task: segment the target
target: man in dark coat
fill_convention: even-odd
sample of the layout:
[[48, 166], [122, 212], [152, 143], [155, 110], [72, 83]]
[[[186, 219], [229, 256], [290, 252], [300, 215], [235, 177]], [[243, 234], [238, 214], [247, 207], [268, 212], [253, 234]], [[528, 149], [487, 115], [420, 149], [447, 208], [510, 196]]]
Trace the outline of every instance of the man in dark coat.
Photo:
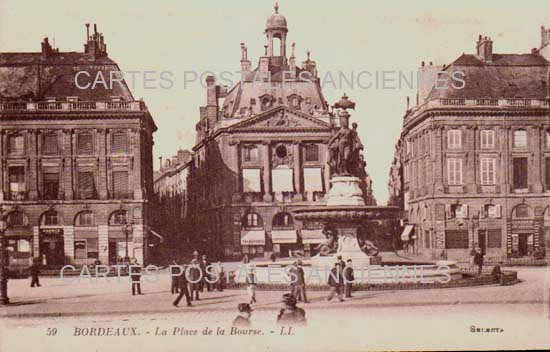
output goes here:
[[252, 309], [249, 303], [241, 303], [239, 304], [238, 305], [239, 315], [235, 318], [232, 324], [232, 326], [237, 327], [251, 327], [252, 325], [250, 321], [251, 313], [252, 315]]
[[474, 256], [474, 263], [478, 268], [478, 275], [481, 275], [483, 265], [484, 257], [484, 256], [480, 247], [476, 248], [476, 252]]
[[277, 317], [277, 324], [282, 325], [288, 325], [303, 326], [307, 325], [307, 322], [304, 309], [297, 307], [297, 303], [295, 297], [291, 294], [283, 294], [283, 300], [284, 306]]
[[202, 273], [202, 278], [200, 282], [200, 291], [203, 292], [205, 286], [207, 287], [207, 291], [210, 292], [211, 290], [211, 284], [206, 280], [211, 278], [209, 274], [208, 274], [207, 270], [210, 266], [210, 262], [207, 261], [207, 257], [206, 255], [202, 255], [202, 257], [199, 263], [200, 265], [200, 269]]
[[132, 295], [136, 295], [136, 290], [138, 295], [142, 295], [140, 282], [141, 276], [141, 267], [137, 261], [138, 260], [135, 260], [133, 265], [130, 266], [130, 276], [132, 284]]
[[188, 281], [186, 275], [185, 266], [179, 276], [176, 277], [179, 291], [179, 295], [173, 303], [173, 305], [177, 307], [181, 299], [182, 299], [184, 295], [186, 298], [187, 305], [188, 307], [192, 306], [190, 294], [188, 288]]
[[190, 267], [186, 271], [186, 275], [188, 271], [188, 278], [191, 296], [191, 300], [196, 299], [194, 300], [199, 300], [199, 296], [201, 272], [200, 267], [198, 260], [194, 259], [191, 262]]
[[295, 272], [297, 276], [295, 285], [294, 290], [294, 295], [297, 301], [304, 301], [304, 303], [309, 303], [307, 299], [306, 293], [305, 282], [305, 274], [302, 265], [302, 261], [298, 259], [297, 263], [296, 272]]
[[30, 268], [31, 279], [31, 283], [30, 285], [31, 287], [35, 287], [35, 285], [39, 287], [41, 286], [39, 282], [39, 278], [40, 270], [39, 263], [38, 265], [37, 261], [33, 261], [33, 263]]
[[354, 279], [354, 274], [352, 266], [352, 260], [348, 258], [346, 267], [344, 268], [345, 288], [345, 297], [347, 298], [351, 298], [352, 286]]
[[328, 284], [330, 287], [330, 293], [326, 300], [330, 301], [333, 298], [336, 293], [340, 302], [344, 301], [343, 294], [344, 282], [344, 278], [342, 266], [340, 261], [337, 261], [334, 267], [329, 275]]
[[179, 285], [178, 281], [181, 275], [178, 275], [180, 271], [180, 267], [176, 266], [178, 265], [176, 261], [177, 260], [172, 260], [170, 268], [171, 276], [171, 294], [178, 293]]

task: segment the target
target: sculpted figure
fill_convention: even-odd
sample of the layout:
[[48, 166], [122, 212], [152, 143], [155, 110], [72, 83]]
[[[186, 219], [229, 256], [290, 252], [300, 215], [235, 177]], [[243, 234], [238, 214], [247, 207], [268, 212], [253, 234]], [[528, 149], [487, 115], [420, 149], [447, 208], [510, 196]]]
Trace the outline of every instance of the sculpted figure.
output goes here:
[[319, 245], [314, 250], [318, 250], [321, 256], [327, 256], [331, 254], [336, 252], [338, 244], [338, 235], [336, 230], [328, 226], [325, 226], [322, 231], [322, 232], [328, 240], [326, 242]]

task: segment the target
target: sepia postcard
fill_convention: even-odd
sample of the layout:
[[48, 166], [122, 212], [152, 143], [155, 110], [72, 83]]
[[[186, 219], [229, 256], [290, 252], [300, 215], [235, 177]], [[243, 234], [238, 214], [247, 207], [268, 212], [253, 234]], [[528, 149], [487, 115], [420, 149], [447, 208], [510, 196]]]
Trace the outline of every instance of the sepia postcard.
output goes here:
[[178, 0], [137, 1], [0, 0], [0, 352], [37, 351], [135, 352], [146, 351], [401, 351], [550, 349], [550, 1], [370, 1]]

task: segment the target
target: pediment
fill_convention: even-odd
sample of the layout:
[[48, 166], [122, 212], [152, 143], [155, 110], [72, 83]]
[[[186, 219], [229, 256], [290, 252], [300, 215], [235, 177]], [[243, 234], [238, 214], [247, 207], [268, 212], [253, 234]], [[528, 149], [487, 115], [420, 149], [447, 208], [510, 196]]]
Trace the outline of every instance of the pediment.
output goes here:
[[298, 111], [283, 107], [277, 107], [277, 108], [249, 118], [231, 127], [232, 130], [236, 129], [257, 130], [282, 130], [305, 129], [329, 129], [330, 125], [323, 121]]

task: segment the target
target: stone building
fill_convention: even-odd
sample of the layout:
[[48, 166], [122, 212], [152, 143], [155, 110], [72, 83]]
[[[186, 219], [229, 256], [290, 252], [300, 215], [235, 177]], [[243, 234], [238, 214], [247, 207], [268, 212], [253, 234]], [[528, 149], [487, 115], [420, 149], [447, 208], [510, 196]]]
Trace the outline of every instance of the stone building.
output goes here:
[[[0, 200], [8, 225], [7, 234], [10, 266], [28, 265], [33, 257], [50, 266], [59, 266], [65, 264], [89, 264], [98, 259], [104, 264], [116, 262], [117, 257], [134, 257], [141, 263], [147, 261], [148, 225], [150, 211], [148, 202], [153, 192], [152, 147], [155, 124], [144, 102], [134, 99], [124, 80], [114, 81], [120, 78], [118, 65], [108, 57], [103, 35], [95, 30], [91, 35], [87, 24], [87, 41], [84, 46], [84, 52], [61, 52], [50, 45], [48, 38], [43, 39], [41, 52], [17, 53], [0, 53]], [[91, 85], [100, 75], [103, 81], [92, 89]]]
[[162, 244], [159, 249], [155, 254], [158, 258], [160, 262], [176, 258], [180, 258], [184, 255], [189, 255], [190, 248], [198, 245], [190, 241], [196, 240], [190, 224], [190, 220], [188, 214], [189, 203], [188, 190], [188, 181], [189, 173], [192, 163], [192, 153], [187, 150], [180, 150], [172, 157], [160, 162], [161, 167], [154, 174], [154, 200], [153, 215], [151, 221], [151, 226], [155, 233], [162, 237]]
[[396, 205], [402, 205], [409, 223], [402, 236], [402, 240], [411, 242], [417, 252], [442, 257], [466, 259], [473, 247], [480, 246], [489, 258], [498, 259], [517, 257], [541, 257], [550, 244], [550, 91], [548, 32], [543, 27], [541, 48], [526, 54], [494, 54], [491, 38], [479, 36], [476, 46], [476, 54], [463, 54], [448, 66], [421, 65], [417, 105], [405, 113], [401, 137], [396, 146], [396, 155], [390, 173], [390, 192]]
[[[194, 221], [195, 233], [208, 243], [206, 251], [219, 258], [240, 258], [245, 254], [252, 256], [268, 256], [272, 253], [286, 257], [297, 251], [310, 256], [317, 244], [324, 240], [319, 227], [304, 229], [290, 216], [291, 209], [324, 202], [331, 170], [327, 165], [327, 143], [335, 122], [329, 106], [322, 93], [316, 63], [309, 55], [300, 67], [296, 62], [294, 43], [290, 45], [290, 55], [287, 56], [287, 22], [275, 6], [275, 14], [267, 19], [265, 31], [267, 42], [264, 55], [259, 58], [257, 67], [253, 68], [245, 45], [241, 43], [241, 58], [242, 80], [230, 89], [216, 84], [214, 77], [207, 77], [207, 105], [200, 108], [200, 121], [196, 124], [197, 142], [193, 149], [194, 161], [189, 180], [190, 211]], [[373, 204], [370, 179], [367, 174], [364, 178], [364, 193], [368, 203]]]

